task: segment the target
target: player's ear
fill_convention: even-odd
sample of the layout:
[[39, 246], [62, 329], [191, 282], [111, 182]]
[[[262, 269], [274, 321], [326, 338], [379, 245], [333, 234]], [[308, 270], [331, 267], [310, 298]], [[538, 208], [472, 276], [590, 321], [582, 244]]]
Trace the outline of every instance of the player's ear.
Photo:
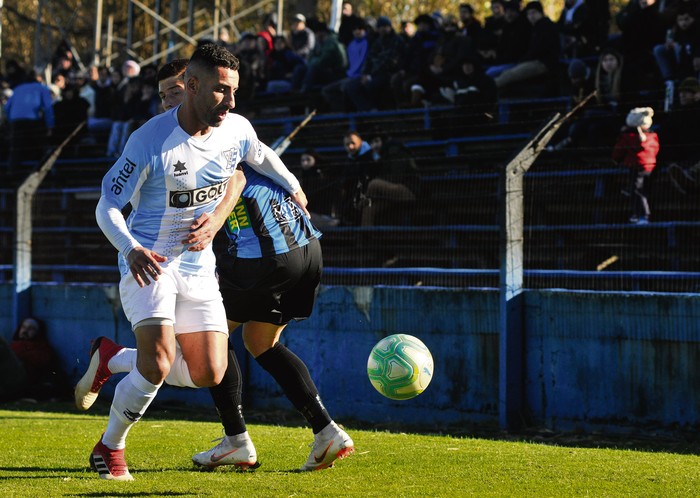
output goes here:
[[190, 76], [187, 80], [186, 82], [186, 86], [187, 90], [192, 92], [196, 94], [199, 86], [199, 82], [197, 77], [195, 76]]

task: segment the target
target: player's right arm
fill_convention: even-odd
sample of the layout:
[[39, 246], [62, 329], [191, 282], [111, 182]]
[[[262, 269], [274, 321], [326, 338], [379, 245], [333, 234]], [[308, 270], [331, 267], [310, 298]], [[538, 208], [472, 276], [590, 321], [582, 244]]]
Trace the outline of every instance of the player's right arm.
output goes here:
[[150, 279], [157, 280], [158, 276], [163, 272], [159, 264], [168, 259], [144, 247], [132, 234], [129, 229], [122, 213], [122, 209], [137, 194], [147, 175], [145, 165], [148, 161], [142, 157], [134, 161], [128, 158], [134, 148], [130, 139], [124, 153], [103, 178], [101, 196], [95, 211], [97, 224], [110, 242], [124, 256], [131, 273], [141, 287], [151, 284]]

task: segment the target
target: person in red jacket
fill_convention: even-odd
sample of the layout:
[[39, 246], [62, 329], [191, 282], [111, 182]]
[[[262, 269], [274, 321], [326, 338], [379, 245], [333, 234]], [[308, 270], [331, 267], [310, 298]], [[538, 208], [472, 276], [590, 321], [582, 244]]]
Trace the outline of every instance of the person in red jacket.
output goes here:
[[25, 397], [37, 399], [47, 399], [66, 396], [68, 391], [68, 384], [58, 364], [58, 359], [46, 336], [46, 329], [44, 323], [38, 319], [30, 317], [24, 319], [14, 333], [10, 347], [22, 364], [26, 372], [26, 379], [24, 387], [20, 394]]
[[622, 128], [613, 150], [612, 157], [615, 162], [629, 169], [630, 175], [630, 189], [626, 192], [633, 197], [633, 214], [630, 219], [630, 223], [641, 224], [647, 224], [651, 214], [647, 197], [648, 179], [656, 165], [656, 160], [659, 150], [659, 141], [657, 133], [650, 130], [654, 113], [653, 108], [646, 107], [632, 109], [626, 119], [626, 126]]

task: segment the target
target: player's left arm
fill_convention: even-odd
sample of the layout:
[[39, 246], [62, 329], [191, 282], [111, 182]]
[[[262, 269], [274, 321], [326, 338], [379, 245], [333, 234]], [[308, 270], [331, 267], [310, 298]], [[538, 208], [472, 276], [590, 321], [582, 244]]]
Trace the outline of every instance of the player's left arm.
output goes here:
[[188, 236], [181, 242], [192, 245], [187, 249], [194, 252], [203, 250], [212, 242], [236, 204], [245, 186], [246, 182], [245, 176], [241, 167], [239, 166], [230, 178], [222, 201], [217, 205], [213, 212], [209, 213], [204, 213], [196, 219], [190, 227], [191, 231]]

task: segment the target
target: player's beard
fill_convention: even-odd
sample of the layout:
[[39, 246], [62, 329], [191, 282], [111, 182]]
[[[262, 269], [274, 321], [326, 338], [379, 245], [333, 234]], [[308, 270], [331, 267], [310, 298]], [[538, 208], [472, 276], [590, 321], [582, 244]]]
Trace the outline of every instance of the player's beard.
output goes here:
[[229, 111], [229, 107], [224, 105], [220, 105], [213, 108], [208, 112], [206, 117], [207, 119], [206, 123], [210, 126], [215, 127], [219, 127], [223, 122], [225, 118]]

